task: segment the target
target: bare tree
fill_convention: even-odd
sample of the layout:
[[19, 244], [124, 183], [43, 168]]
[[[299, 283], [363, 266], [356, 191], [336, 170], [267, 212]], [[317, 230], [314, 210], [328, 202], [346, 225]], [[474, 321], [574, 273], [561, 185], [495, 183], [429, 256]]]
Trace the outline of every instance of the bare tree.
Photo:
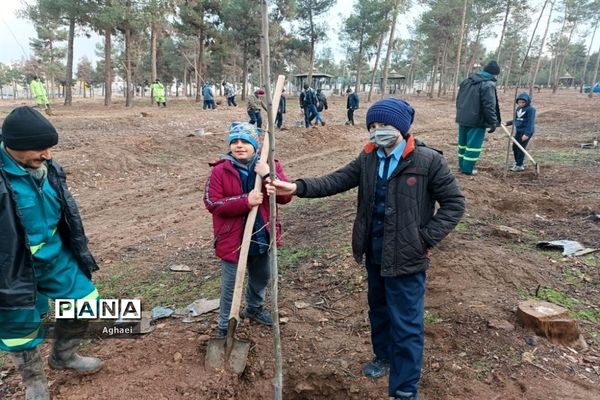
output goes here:
[[536, 65], [533, 72], [529, 86], [529, 94], [532, 99], [533, 97], [533, 88], [541, 65], [542, 55], [546, 39], [551, 21], [552, 14], [554, 7], [554, 1], [545, 0], [543, 7], [536, 23], [536, 28], [539, 23], [542, 17], [544, 11], [548, 3], [550, 3], [550, 8], [547, 22], [545, 30], [541, 41], [540, 48], [538, 53]]
[[465, 28], [466, 16], [468, 5], [468, 0], [464, 0], [463, 10], [462, 15], [460, 33], [459, 41], [457, 50], [456, 65], [456, 69], [454, 79], [452, 99], [454, 101], [456, 98], [456, 94], [460, 72], [460, 65], [464, 38]]
[[390, 34], [388, 40], [388, 46], [384, 63], [383, 70], [383, 75], [381, 89], [381, 97], [383, 98], [387, 92], [387, 84], [388, 74], [389, 62], [391, 55], [392, 49], [394, 48], [395, 40], [395, 29], [400, 8], [401, 0], [395, 0], [394, 5], [391, 24], [390, 30]]

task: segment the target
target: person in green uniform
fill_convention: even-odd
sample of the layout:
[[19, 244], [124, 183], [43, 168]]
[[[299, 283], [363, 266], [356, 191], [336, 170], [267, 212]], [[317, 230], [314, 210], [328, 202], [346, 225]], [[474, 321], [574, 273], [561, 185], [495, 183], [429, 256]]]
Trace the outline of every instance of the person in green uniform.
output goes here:
[[50, 107], [46, 92], [45, 87], [41, 80], [39, 76], [34, 76], [33, 80], [30, 83], [30, 88], [32, 96], [35, 97], [37, 106], [41, 109], [44, 109], [49, 115], [50, 111]]
[[158, 77], [150, 86], [151, 90], [151, 95], [159, 108], [161, 104], [165, 107], [166, 107], [166, 101], [165, 90], [164, 86]]
[[[58, 133], [52, 124], [33, 107], [23, 106], [13, 110], [3, 122], [0, 140], [0, 350], [8, 352], [26, 387], [26, 400], [45, 400], [50, 398], [42, 360], [38, 346], [45, 339], [40, 315], [46, 312], [46, 298], [55, 299], [97, 300], [100, 296], [91, 279], [91, 273], [99, 268], [89, 249], [78, 208], [67, 186], [65, 172], [52, 158], [52, 147], [58, 143]], [[57, 319], [54, 328], [54, 344], [48, 363], [53, 369], [70, 369], [87, 374], [98, 371], [103, 364], [99, 358], [81, 356], [76, 352], [87, 328], [87, 320], [73, 319]]]

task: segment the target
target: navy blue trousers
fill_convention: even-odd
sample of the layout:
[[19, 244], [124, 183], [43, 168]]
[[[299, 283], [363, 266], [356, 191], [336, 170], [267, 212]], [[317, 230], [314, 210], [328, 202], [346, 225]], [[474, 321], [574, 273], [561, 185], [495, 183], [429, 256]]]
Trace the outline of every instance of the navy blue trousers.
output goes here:
[[305, 105], [304, 107], [305, 127], [307, 127], [311, 126], [311, 123], [313, 119], [315, 119], [318, 113], [316, 106], [313, 104], [309, 105]]
[[[515, 161], [516, 166], [523, 166], [524, 162], [525, 154], [513, 143], [512, 149]], [[530, 139], [530, 136], [527, 140], [523, 140], [523, 135], [525, 134], [517, 132], [515, 136], [515, 138], [524, 149], [526, 149]]]
[[424, 342], [424, 307], [426, 280], [425, 272], [395, 277], [382, 277], [380, 265], [367, 262], [369, 317], [371, 325], [371, 334], [373, 350], [376, 357], [390, 360], [389, 395], [394, 396], [395, 392], [399, 390], [405, 392], [416, 393], [418, 389], [422, 366]]

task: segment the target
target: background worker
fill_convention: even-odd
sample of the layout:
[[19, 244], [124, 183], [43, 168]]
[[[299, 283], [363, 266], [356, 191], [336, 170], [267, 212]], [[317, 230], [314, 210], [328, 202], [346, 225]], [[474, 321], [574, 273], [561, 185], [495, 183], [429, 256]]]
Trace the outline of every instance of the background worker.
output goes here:
[[317, 104], [317, 99], [315, 91], [310, 87], [308, 83], [304, 83], [302, 91], [299, 98], [300, 106], [304, 114], [305, 128], [312, 126], [312, 121], [318, 114], [316, 106]]
[[161, 104], [165, 107], [166, 107], [166, 103], [165, 90], [164, 86], [158, 77], [150, 86], [151, 90], [151, 95], [154, 100], [159, 108]]
[[276, 116], [275, 123], [278, 129], [282, 129], [283, 123], [283, 116], [286, 112], [287, 98], [286, 100], [285, 93], [285, 89], [282, 88], [282, 92], [280, 98]]
[[[0, 350], [8, 352], [26, 387], [26, 400], [49, 400], [48, 386], [38, 345], [42, 343], [44, 336], [40, 315], [46, 312], [47, 305], [36, 303], [36, 298], [41, 295], [53, 299], [95, 300], [100, 296], [91, 280], [91, 273], [99, 268], [90, 251], [76, 203], [67, 186], [65, 172], [52, 158], [52, 147], [58, 143], [58, 135], [53, 125], [32, 107], [23, 106], [15, 109], [7, 116], [2, 125], [2, 139], [0, 146], [0, 253], [3, 257], [0, 272]], [[77, 350], [87, 329], [87, 320], [58, 319], [55, 324], [53, 348], [49, 360], [50, 367], [56, 369], [70, 369], [86, 374], [98, 371], [103, 366], [99, 358], [78, 356]]]
[[477, 175], [475, 167], [480, 158], [486, 130], [491, 134], [500, 125], [501, 119], [499, 105], [496, 90], [496, 77], [500, 72], [500, 67], [496, 61], [490, 61], [481, 72], [474, 73], [461, 82], [456, 101], [456, 121], [459, 125], [458, 130], [458, 164], [461, 173], [468, 175]]
[[50, 112], [50, 107], [45, 87], [39, 76], [34, 76], [33, 80], [30, 83], [30, 88], [32, 96], [35, 97], [37, 108], [44, 109], [47, 114], [51, 113]]
[[250, 118], [249, 123], [255, 125], [260, 129], [262, 126], [261, 108], [266, 110], [266, 106], [263, 100], [265, 92], [262, 88], [257, 88], [254, 93], [248, 96], [247, 103], [247, 113]]
[[360, 100], [358, 95], [354, 92], [353, 92], [351, 88], [347, 88], [346, 92], [347, 96], [347, 121], [344, 125], [355, 125], [354, 120], [354, 111], [359, 108], [359, 104]]

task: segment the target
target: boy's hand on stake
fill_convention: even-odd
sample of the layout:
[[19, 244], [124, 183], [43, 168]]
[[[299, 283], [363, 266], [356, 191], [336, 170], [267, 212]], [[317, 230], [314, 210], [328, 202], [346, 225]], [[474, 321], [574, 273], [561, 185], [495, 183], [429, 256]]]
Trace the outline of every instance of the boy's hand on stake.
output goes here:
[[266, 187], [267, 192], [270, 196], [275, 194], [276, 195], [291, 195], [295, 194], [298, 186], [294, 183], [287, 182], [275, 179], [277, 180], [272, 181], [268, 180]]
[[263, 193], [259, 191], [255, 190], [253, 190], [249, 192], [248, 197], [248, 201], [251, 206], [256, 206], [262, 204], [263, 200]]
[[255, 172], [261, 177], [263, 178], [270, 173], [270, 169], [267, 163], [264, 161], [258, 160], [255, 167]]

